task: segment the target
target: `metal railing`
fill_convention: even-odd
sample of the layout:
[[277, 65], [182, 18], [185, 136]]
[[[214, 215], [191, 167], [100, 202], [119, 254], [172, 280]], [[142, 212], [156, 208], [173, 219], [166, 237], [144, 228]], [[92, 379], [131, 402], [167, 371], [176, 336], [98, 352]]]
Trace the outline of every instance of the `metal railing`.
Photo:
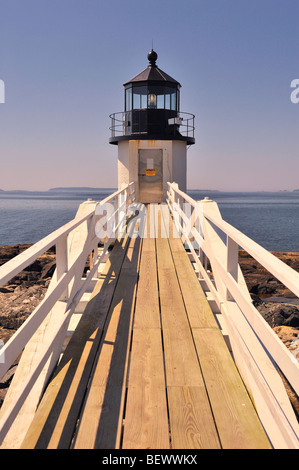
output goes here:
[[[165, 118], [165, 122], [150, 120], [150, 121], [142, 119], [144, 110], [136, 111], [118, 112], [110, 115], [111, 123], [110, 130], [112, 138], [137, 134], [142, 134], [163, 133], [176, 135], [178, 133], [184, 137], [194, 138], [195, 125], [194, 124], [195, 116], [190, 113], [181, 112], [175, 113], [171, 120], [175, 119], [174, 124], [169, 124], [168, 117]], [[132, 113], [134, 113], [134, 117], [132, 119]]]

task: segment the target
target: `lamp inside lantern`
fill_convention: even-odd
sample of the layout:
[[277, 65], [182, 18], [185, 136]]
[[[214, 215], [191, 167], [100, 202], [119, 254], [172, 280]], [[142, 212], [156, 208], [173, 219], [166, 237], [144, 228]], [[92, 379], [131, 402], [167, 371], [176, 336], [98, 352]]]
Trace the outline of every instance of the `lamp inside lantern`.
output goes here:
[[150, 93], [148, 96], [148, 108], [156, 108], [157, 104], [157, 98], [156, 94]]

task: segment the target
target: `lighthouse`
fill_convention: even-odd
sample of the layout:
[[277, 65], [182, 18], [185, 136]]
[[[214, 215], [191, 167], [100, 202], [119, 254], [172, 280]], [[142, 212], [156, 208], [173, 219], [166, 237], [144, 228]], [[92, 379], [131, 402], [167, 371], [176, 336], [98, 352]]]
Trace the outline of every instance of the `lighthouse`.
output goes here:
[[194, 134], [194, 115], [180, 111], [180, 94], [181, 84], [163, 71], [155, 64], [159, 55], [152, 49], [147, 56], [149, 63], [146, 69], [124, 84], [124, 111], [111, 114], [111, 129], [110, 143], [118, 146], [118, 187], [121, 188], [123, 184], [135, 183], [137, 201], [144, 203], [160, 203], [166, 200], [167, 182], [176, 182], [182, 191], [186, 192], [187, 154], [187, 148], [195, 143]]

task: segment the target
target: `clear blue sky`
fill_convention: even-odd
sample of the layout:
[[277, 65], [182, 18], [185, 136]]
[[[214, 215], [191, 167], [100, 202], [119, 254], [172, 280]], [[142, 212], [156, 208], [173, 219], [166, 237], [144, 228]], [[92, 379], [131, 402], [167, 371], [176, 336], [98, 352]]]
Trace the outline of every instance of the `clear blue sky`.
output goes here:
[[157, 65], [181, 83], [181, 110], [196, 114], [196, 143], [188, 151], [188, 187], [194, 189], [245, 190], [292, 190], [299, 187], [299, 106], [290, 101], [290, 82], [299, 76], [299, 0], [75, 0], [0, 0], [0, 79], [5, 82], [6, 104], [0, 104], [0, 189], [46, 190], [55, 186], [78, 186], [115, 187], [117, 183], [117, 147], [109, 144], [109, 114], [123, 110], [123, 83], [147, 67], [147, 54], [153, 42], [158, 55]]

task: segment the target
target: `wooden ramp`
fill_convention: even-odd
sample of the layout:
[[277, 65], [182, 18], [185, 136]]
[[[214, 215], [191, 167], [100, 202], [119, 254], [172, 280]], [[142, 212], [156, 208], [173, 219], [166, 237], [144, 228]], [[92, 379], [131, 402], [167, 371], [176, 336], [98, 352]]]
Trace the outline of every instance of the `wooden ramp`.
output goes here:
[[[160, 209], [151, 214], [151, 223], [147, 228], [147, 237], [132, 236], [117, 240], [85, 311], [44, 394], [33, 421], [22, 444], [22, 448], [129, 449], [251, 449], [271, 447], [258, 418], [254, 407], [236, 368], [180, 239], [174, 236], [171, 220], [169, 234], [166, 238], [169, 213], [166, 207], [167, 214], [160, 219]], [[133, 219], [129, 227], [136, 236], [138, 227]]]

